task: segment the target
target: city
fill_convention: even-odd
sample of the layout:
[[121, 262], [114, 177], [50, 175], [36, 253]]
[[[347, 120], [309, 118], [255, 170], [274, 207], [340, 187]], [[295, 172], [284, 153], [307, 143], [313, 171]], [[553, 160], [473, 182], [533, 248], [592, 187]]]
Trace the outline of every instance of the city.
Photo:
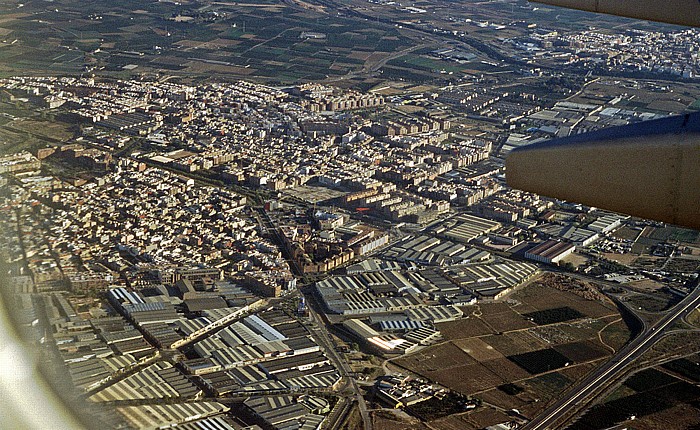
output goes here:
[[[96, 2], [82, 11], [66, 0], [49, 9], [30, 4], [1, 7], [7, 23], [0, 51], [9, 61], [0, 68], [0, 219], [4, 302], [15, 325], [55, 383], [71, 387], [61, 394], [87, 427], [203, 429], [400, 429], [689, 428], [700, 423], [700, 336], [700, 281], [700, 232], [508, 188], [504, 160], [512, 150], [537, 142], [699, 110], [700, 104], [698, 30], [606, 17], [596, 24], [590, 14], [534, 6], [523, 1], [450, 4], [435, 0], [408, 5], [385, 1], [146, 2], [107, 7]], [[51, 56], [11, 60], [20, 48], [29, 49], [46, 24], [62, 34], [46, 41], [61, 46]], [[551, 11], [581, 18], [560, 23]], [[99, 27], [107, 25], [123, 29], [113, 34]]]

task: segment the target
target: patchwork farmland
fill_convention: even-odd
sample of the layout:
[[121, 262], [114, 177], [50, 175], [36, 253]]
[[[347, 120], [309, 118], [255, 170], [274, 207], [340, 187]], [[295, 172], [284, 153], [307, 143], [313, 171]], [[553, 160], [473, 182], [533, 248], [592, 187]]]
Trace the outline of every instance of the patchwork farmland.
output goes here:
[[532, 414], [544, 408], [550, 400], [592, 369], [595, 365], [612, 354], [630, 335], [615, 305], [603, 297], [580, 290], [569, 291], [565, 288], [552, 288], [550, 275], [545, 275], [544, 281], [536, 281], [510, 296], [505, 302], [462, 307], [466, 318], [438, 325], [445, 338], [443, 343], [391, 361], [406, 371], [448, 387], [465, 395], [476, 397], [505, 409], [515, 408], [526, 414]]

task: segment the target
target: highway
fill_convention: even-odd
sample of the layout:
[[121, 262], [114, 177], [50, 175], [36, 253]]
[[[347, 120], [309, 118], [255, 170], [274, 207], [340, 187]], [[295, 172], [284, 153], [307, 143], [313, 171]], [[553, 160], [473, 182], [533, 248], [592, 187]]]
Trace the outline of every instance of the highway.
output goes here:
[[655, 324], [647, 328], [639, 336], [624, 347], [603, 365], [594, 371], [576, 386], [569, 390], [567, 396], [559, 400], [530, 422], [521, 428], [525, 430], [538, 430], [559, 428], [567, 418], [587, 405], [586, 401], [629, 368], [632, 364], [661, 339], [670, 327], [700, 305], [700, 279], [693, 281], [693, 290], [687, 297], [673, 308], [660, 320]]

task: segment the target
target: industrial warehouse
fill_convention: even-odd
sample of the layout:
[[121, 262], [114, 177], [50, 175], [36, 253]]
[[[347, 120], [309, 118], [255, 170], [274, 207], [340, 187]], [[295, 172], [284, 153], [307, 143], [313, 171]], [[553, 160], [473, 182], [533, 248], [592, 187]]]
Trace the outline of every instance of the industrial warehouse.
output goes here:
[[[538, 273], [537, 267], [530, 263], [496, 260], [487, 252], [475, 250], [471, 254], [477, 262], [486, 259], [488, 263], [455, 265], [444, 268], [425, 266], [421, 269], [413, 262], [401, 268], [386, 262], [371, 260], [364, 265], [358, 264], [352, 268], [352, 274], [327, 278], [315, 284], [316, 296], [330, 318], [341, 323], [337, 327], [349, 337], [360, 341], [368, 348], [380, 354], [399, 354], [410, 353], [441, 340], [440, 332], [435, 327], [436, 323], [452, 321], [462, 317], [463, 313], [459, 306], [475, 304], [480, 300], [494, 300], [502, 297], [516, 287], [529, 280]], [[437, 247], [447, 250], [451, 248], [458, 252], [466, 253], [465, 246], [450, 242], [439, 244], [442, 240], [421, 236], [411, 236], [388, 249], [385, 253], [394, 253], [403, 246], [424, 244], [426, 248]]]

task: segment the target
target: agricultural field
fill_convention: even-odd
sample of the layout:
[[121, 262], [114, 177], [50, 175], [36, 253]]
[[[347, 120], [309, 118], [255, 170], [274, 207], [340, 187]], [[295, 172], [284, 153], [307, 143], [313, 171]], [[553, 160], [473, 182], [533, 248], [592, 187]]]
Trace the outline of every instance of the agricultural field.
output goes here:
[[490, 336], [483, 338], [483, 340], [505, 356], [509, 357], [520, 354], [524, 354], [535, 351], [547, 348], [547, 343], [529, 331], [523, 330], [503, 333]]
[[437, 428], [447, 430], [457, 430], [480, 429], [484, 428], [495, 423], [501, 423], [510, 421], [510, 417], [502, 412], [488, 408], [482, 408], [472, 412], [456, 415], [449, 416], [442, 419], [436, 420], [431, 422], [431, 428]]
[[451, 393], [440, 399], [433, 397], [425, 401], [407, 407], [407, 411], [412, 415], [420, 418], [424, 421], [429, 421], [459, 413], [464, 411], [464, 399], [462, 396]]
[[610, 351], [597, 342], [586, 340], [587, 341], [582, 341], [570, 343], [558, 346], [552, 349], [566, 357], [569, 363], [579, 363], [593, 361], [607, 356]]
[[681, 272], [688, 273], [694, 273], [700, 270], [700, 260], [696, 259], [679, 258], [675, 258], [670, 260], [666, 266], [666, 270], [677, 273]]
[[627, 240], [634, 242], [638, 238], [641, 233], [640, 229], [636, 229], [629, 227], [625, 226], [615, 230], [612, 234], [612, 236], [620, 239]]
[[4, 154], [25, 151], [35, 152], [39, 148], [67, 141], [75, 135], [71, 125], [38, 117], [28, 117], [23, 108], [6, 103], [0, 103], [0, 112], [9, 115], [0, 118], [0, 153]]
[[[627, 422], [631, 423], [631, 418], [634, 417], [634, 429], [646, 430], [680, 428], [690, 428], [700, 420], [700, 409], [698, 405], [700, 398], [700, 387], [696, 386], [698, 374], [696, 361], [681, 359], [660, 367], [643, 370], [630, 377], [605, 400], [591, 409], [569, 428], [577, 430], [602, 429]], [[692, 360], [698, 360], [696, 355]]]
[[507, 357], [512, 361], [532, 375], [546, 373], [569, 365], [570, 361], [563, 355], [553, 349], [547, 349], [537, 350], [514, 355]]
[[618, 350], [632, 337], [632, 331], [626, 322], [619, 318], [617, 318], [607, 324], [598, 334], [599, 339], [603, 345], [612, 350]]
[[650, 237], [655, 240], [688, 243], [700, 243], [700, 233], [697, 231], [673, 226], [669, 226], [664, 228], [655, 228]]
[[535, 324], [505, 303], [497, 303], [499, 304], [487, 305], [487, 309], [482, 307], [482, 314], [481, 319], [488, 325], [494, 329], [497, 333], [529, 328], [535, 326]]
[[691, 382], [700, 383], [700, 355], [697, 354], [692, 356], [675, 360], [662, 365], [662, 368], [675, 374]]
[[441, 332], [446, 338], [455, 340], [465, 338], [473, 338], [493, 333], [494, 331], [487, 323], [480, 318], [471, 314], [476, 307], [471, 306], [462, 308], [467, 318], [440, 324], [439, 328]]
[[249, 77], [271, 82], [292, 82], [318, 80], [372, 67], [395, 53], [416, 45], [415, 40], [400, 29], [380, 23], [368, 22], [358, 27], [356, 19], [345, 18], [326, 12], [323, 8], [305, 9], [291, 2], [271, 1], [264, 7], [259, 1], [219, 2], [204, 5], [197, 3], [123, 1], [107, 4], [95, 0], [77, 3], [65, 0], [51, 2], [51, 10], [42, 3], [29, 2], [18, 7], [9, 5], [0, 6], [0, 19], [4, 42], [0, 44], [0, 75], [29, 74], [79, 74], [86, 71], [126, 78], [135, 75], [179, 75], [189, 80], [203, 78], [232, 80]]
[[[515, 408], [533, 415], [546, 406], [547, 402], [586, 374], [597, 364], [626, 342], [630, 335], [615, 305], [600, 296], [589, 286], [583, 286], [566, 278], [553, 278], [546, 276], [514, 293], [504, 302], [462, 307], [466, 318], [438, 325], [446, 342], [391, 361], [394, 365], [467, 395], [473, 396], [506, 409]], [[463, 421], [472, 412], [452, 419]]]
[[548, 309], [524, 314], [524, 316], [538, 325], [545, 325], [563, 322], [582, 318], [583, 316], [580, 312], [567, 306], [564, 307]]
[[482, 362], [504, 358], [504, 355], [499, 352], [492, 346], [488, 344], [479, 337], [474, 337], [472, 338], [455, 340], [451, 343], [457, 346], [475, 360], [479, 362]]
[[700, 268], [700, 259], [698, 259], [697, 255], [692, 255], [687, 258], [683, 257], [675, 257], [671, 258], [646, 256], [638, 258], [633, 262], [635, 267], [647, 270], [664, 270], [676, 273], [692, 273], [697, 272]]
[[451, 72], [456, 73], [463, 72], [467, 67], [454, 62], [451, 62], [433, 58], [423, 55], [407, 55], [390, 61], [389, 64], [394, 66], [403, 67], [425, 71], [433, 73], [447, 73]]
[[542, 400], [549, 400], [558, 397], [573, 381], [569, 378], [558, 372], [553, 372], [541, 375], [522, 382], [522, 385], [531, 392], [540, 393], [541, 397], [538, 397]]
[[671, 292], [666, 288], [662, 288], [650, 294], [632, 294], [628, 296], [627, 300], [632, 306], [636, 307], [640, 310], [647, 312], [660, 312], [669, 309], [678, 303], [683, 298]]

